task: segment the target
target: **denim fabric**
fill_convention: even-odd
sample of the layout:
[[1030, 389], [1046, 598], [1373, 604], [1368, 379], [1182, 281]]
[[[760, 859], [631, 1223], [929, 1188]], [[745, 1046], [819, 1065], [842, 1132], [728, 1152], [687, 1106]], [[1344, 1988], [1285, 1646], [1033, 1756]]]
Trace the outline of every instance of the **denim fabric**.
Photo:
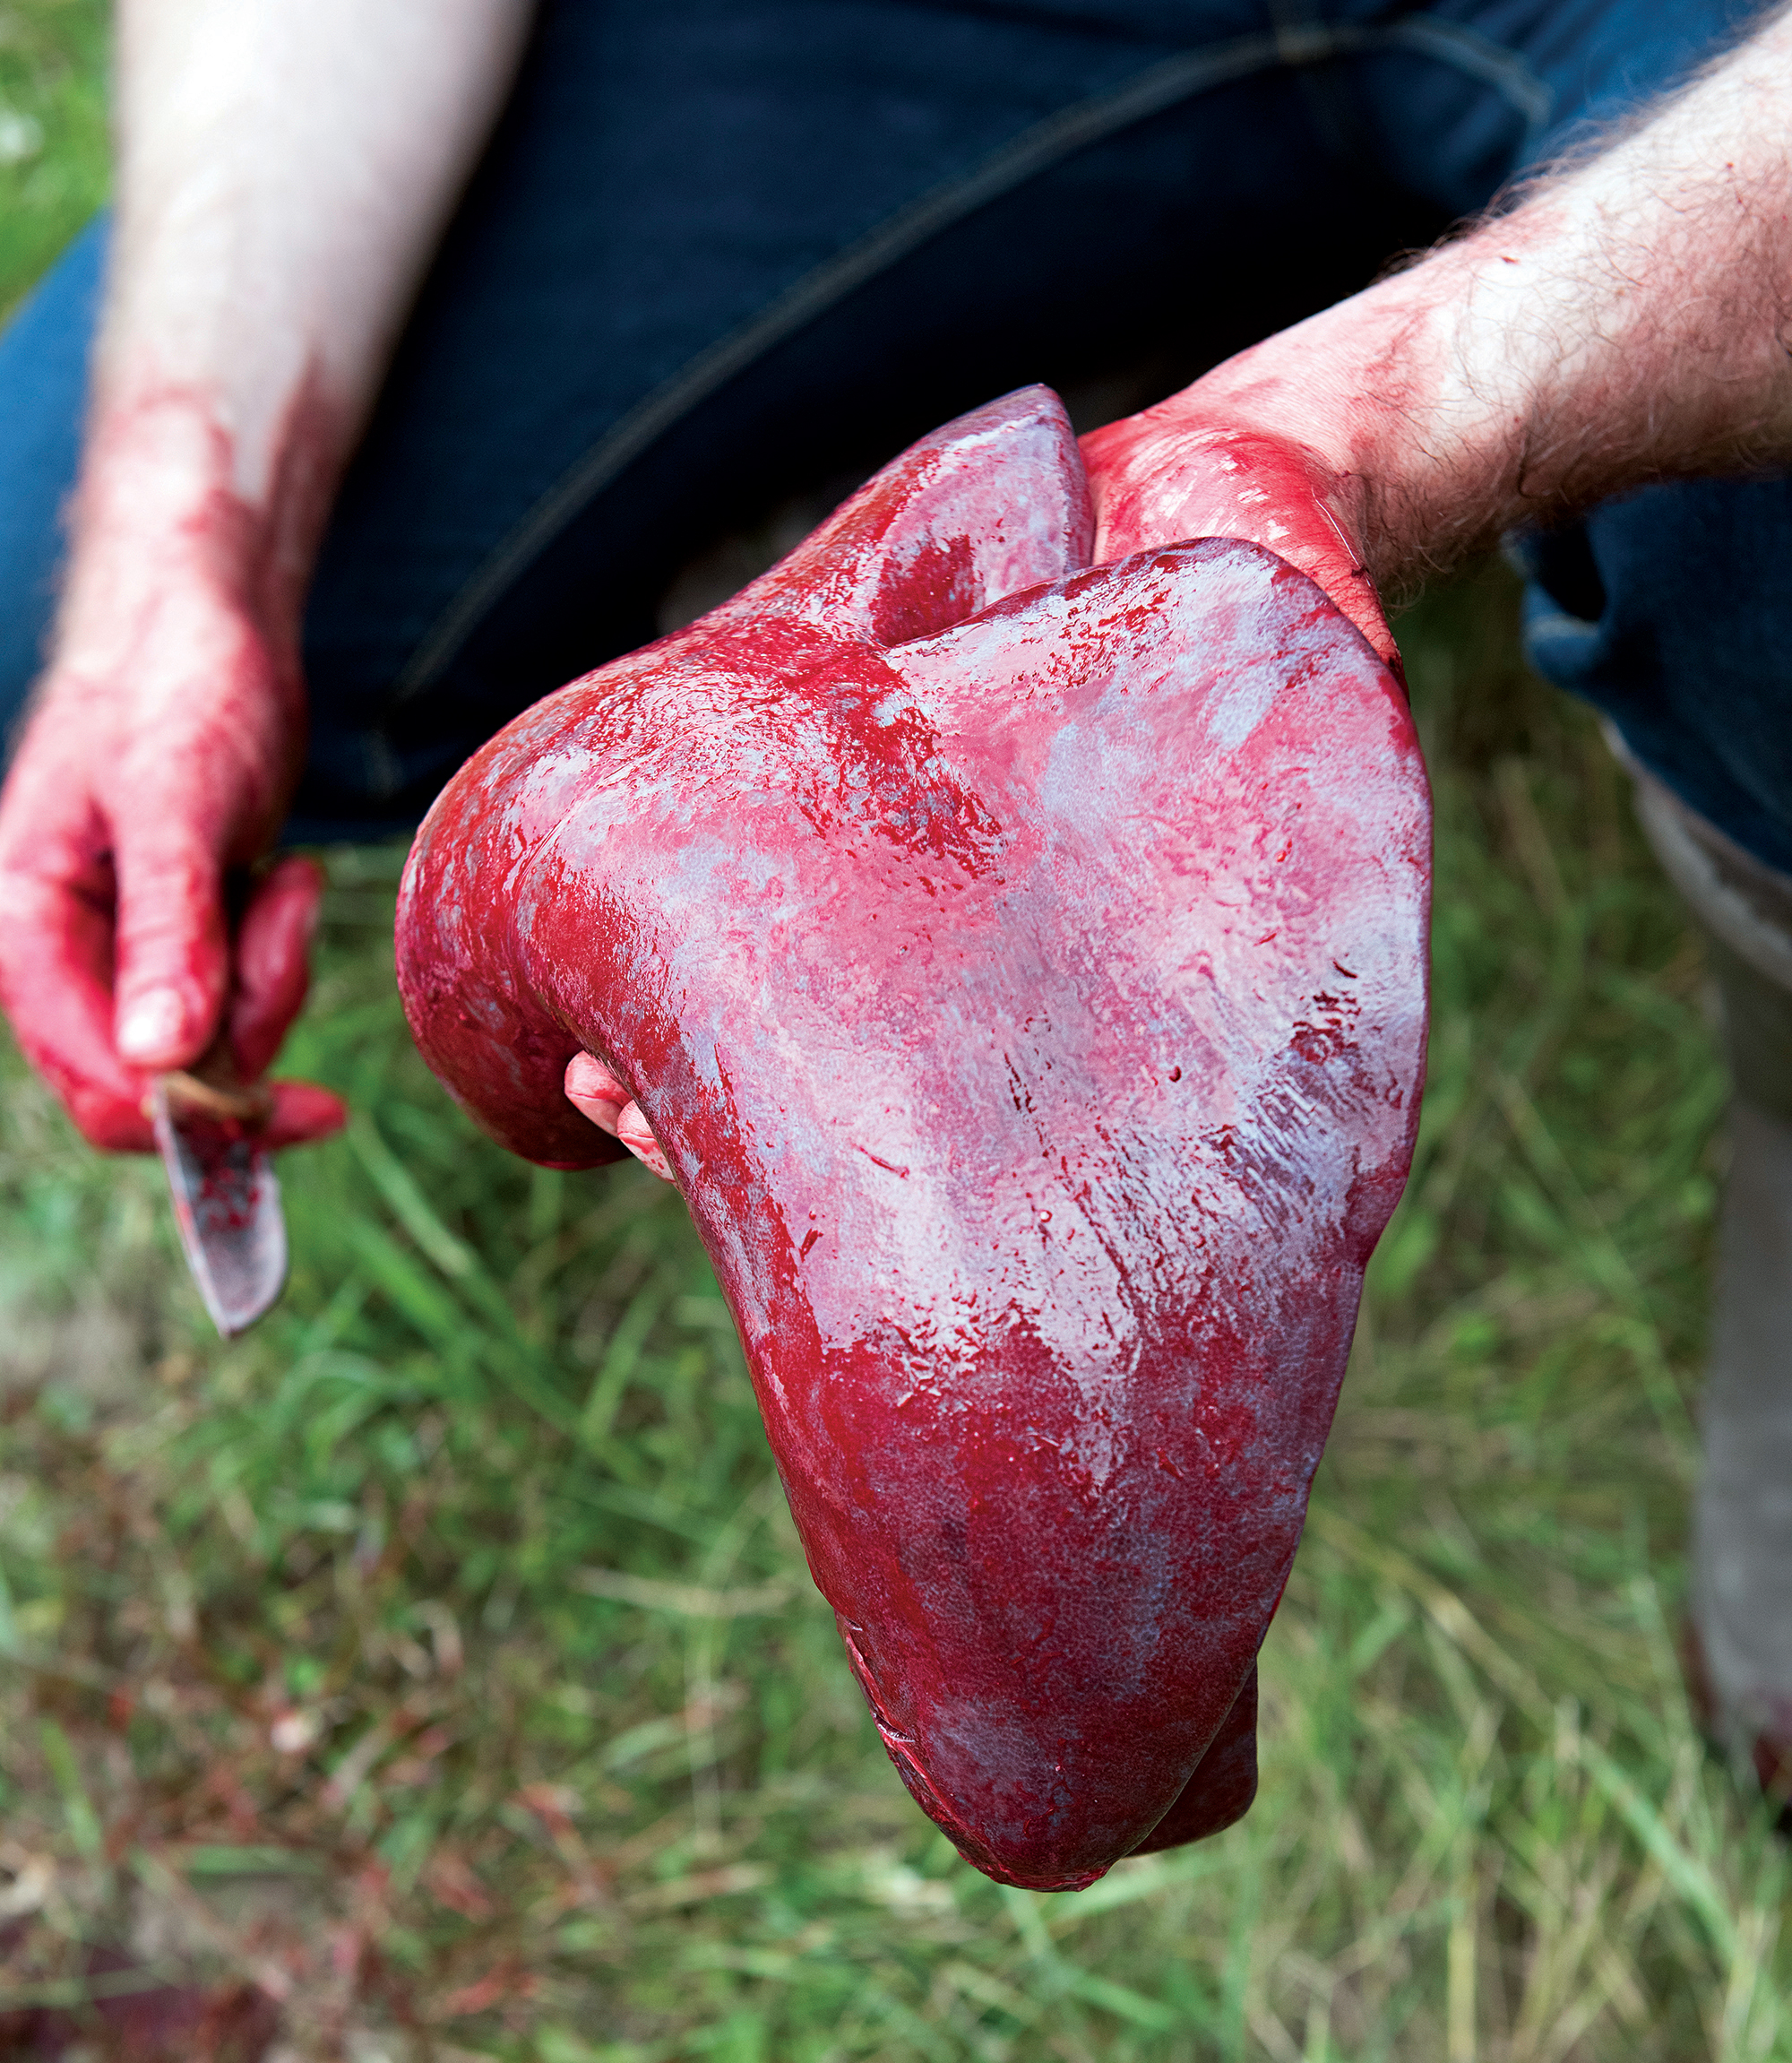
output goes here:
[[1528, 653], [1545, 677], [1595, 703], [1615, 721], [1631, 752], [1693, 809], [1770, 867], [1792, 874], [1792, 480], [1772, 477], [1738, 481], [1696, 481], [1653, 488], [1598, 509], [1578, 525], [1516, 540], [1518, 560], [1530, 576], [1524, 615]]
[[[291, 833], [343, 836], [409, 824], [467, 752], [539, 694], [652, 634], [655, 596], [691, 553], [792, 489], [874, 466], [930, 424], [1029, 379], [1065, 384], [1157, 350], [1181, 375], [1362, 284], [1383, 259], [1484, 203], [1522, 166], [1685, 73], [1747, 14], [1739, 0], [1451, 0], [1419, 9], [1374, 0], [691, 0], [655, 9], [548, 0], [508, 110], [439, 253], [340, 497], [320, 562], [306, 631], [314, 744]], [[1549, 543], [1599, 569], [1568, 592], [1540, 561], [1554, 630], [1536, 643], [1545, 669], [1609, 708], [1642, 759], [1739, 841], [1776, 864], [1792, 836], [1791, 723], [1721, 674], [1732, 652], [1761, 679], [1748, 638], [1719, 637], [1744, 615], [1726, 553], [1762, 515], [1712, 525], [1703, 504], [1785, 507], [1783, 489], [1754, 484], [1657, 491]], [[0, 717], [23, 696], [47, 620], [50, 548], [70, 478], [99, 239], [92, 234], [68, 255], [0, 341]], [[1789, 557], [1762, 541], [1781, 584], [1755, 588], [1763, 649]], [[1647, 541], [1603, 543], [1638, 522]]]
[[87, 229], [65, 253], [52, 275], [0, 336], [0, 733], [10, 734], [39, 666], [55, 606], [61, 544], [61, 507], [73, 485], [78, 462], [86, 379], [87, 341], [97, 315], [105, 246], [102, 222]]

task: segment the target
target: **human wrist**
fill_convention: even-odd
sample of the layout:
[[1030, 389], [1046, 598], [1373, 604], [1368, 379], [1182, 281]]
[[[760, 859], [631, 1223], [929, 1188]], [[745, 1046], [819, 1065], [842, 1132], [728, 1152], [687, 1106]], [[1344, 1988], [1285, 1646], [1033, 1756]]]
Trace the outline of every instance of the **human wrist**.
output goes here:
[[296, 656], [300, 610], [336, 468], [311, 434], [308, 448], [288, 451], [257, 496], [244, 492], [224, 401], [202, 390], [142, 382], [104, 389], [96, 396], [81, 478], [72, 510], [70, 572], [58, 635], [58, 658], [70, 659], [78, 647], [95, 663], [94, 647], [130, 638], [134, 622], [172, 590], [202, 590], [252, 623], [274, 654]]
[[1156, 407], [1086, 436], [1082, 445], [1098, 514], [1097, 557], [1106, 560], [1193, 538], [1230, 536], [1270, 549], [1316, 582], [1391, 664], [1398, 660], [1378, 596], [1379, 568], [1366, 548], [1374, 531], [1369, 466], [1373, 462], [1324, 383], [1320, 359], [1298, 332], [1289, 332], [1252, 349]]
[[1227, 444], [1247, 453], [1261, 469], [1265, 453], [1278, 453], [1279, 491], [1308, 496], [1341, 531], [1366, 579], [1382, 593], [1400, 593], [1428, 573], [1492, 540], [1515, 516], [1512, 414], [1452, 374], [1451, 303], [1463, 263], [1452, 250], [1270, 338], [1226, 362], [1138, 420], [1151, 427], [1132, 454], [1122, 452], [1112, 493], [1123, 489], [1129, 469], [1163, 463], [1162, 453], [1181, 444], [1193, 453]]

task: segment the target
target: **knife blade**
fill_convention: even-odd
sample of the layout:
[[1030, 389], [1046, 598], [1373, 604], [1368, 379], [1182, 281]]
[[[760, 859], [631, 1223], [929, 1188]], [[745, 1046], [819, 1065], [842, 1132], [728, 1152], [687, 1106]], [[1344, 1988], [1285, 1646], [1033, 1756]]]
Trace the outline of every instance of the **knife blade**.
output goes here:
[[192, 1071], [170, 1071], [154, 1078], [148, 1108], [168, 1180], [184, 1253], [208, 1311], [223, 1338], [233, 1338], [263, 1316], [279, 1297], [288, 1269], [288, 1244], [277, 1178], [260, 1138], [273, 1101], [265, 1084], [241, 1084], [228, 1050], [214, 1048]]

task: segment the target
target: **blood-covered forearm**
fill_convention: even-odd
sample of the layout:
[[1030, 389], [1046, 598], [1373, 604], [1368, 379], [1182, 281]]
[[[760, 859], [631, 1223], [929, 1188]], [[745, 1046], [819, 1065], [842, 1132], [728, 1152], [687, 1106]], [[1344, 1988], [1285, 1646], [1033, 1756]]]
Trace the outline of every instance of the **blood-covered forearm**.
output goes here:
[[82, 515], [108, 524], [115, 476], [151, 471], [159, 496], [177, 500], [188, 480], [208, 497], [227, 491], [242, 509], [279, 524], [287, 554], [306, 557], [340, 467], [368, 408], [418, 280], [510, 83], [532, 0], [123, 0], [119, 11], [118, 203], [107, 306], [95, 367], [92, 422]]
[[[65, 589], [52, 658], [0, 798], [0, 998], [25, 1049], [90, 1140], [116, 1148], [151, 1144], [142, 1100], [151, 1073], [195, 1064], [228, 1030], [239, 1071], [258, 1076], [305, 994], [306, 940], [318, 883], [295, 865], [253, 877], [276, 835], [304, 756], [305, 721], [297, 649], [300, 605], [330, 499], [428, 256], [507, 89], [531, 8], [521, 0], [124, 0], [120, 25], [119, 207]], [[340, 1118], [331, 1098], [284, 1090], [269, 1135], [277, 1143], [318, 1135]]]
[[1782, 13], [1600, 154], [1542, 179], [1521, 203], [1361, 294], [1243, 353], [1167, 401], [1089, 440], [1107, 557], [1235, 514], [1252, 536], [1247, 493], [1228, 511], [1212, 455], [1224, 444], [1254, 435], [1298, 451], [1343, 541], [1327, 579], [1323, 522], [1296, 553], [1325, 585], [1349, 585], [1352, 554], [1362, 583], [1395, 590], [1526, 523], [1553, 519], [1650, 480], [1792, 460], [1792, 154], [1785, 142], [1792, 99], [1792, 14]]

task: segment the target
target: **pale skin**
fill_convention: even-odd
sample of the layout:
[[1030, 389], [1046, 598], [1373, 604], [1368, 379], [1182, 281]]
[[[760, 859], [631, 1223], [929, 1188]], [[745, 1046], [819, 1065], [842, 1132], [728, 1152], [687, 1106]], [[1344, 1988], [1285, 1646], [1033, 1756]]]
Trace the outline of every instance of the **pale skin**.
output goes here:
[[[25, 1047], [97, 1143], [147, 1147], [142, 1092], [152, 1071], [191, 1065], [211, 1048], [228, 1003], [245, 1071], [264, 1067], [301, 998], [317, 878], [302, 861], [274, 869], [241, 919], [232, 968], [223, 876], [267, 852], [304, 761], [305, 702], [297, 660], [298, 615], [323, 522], [421, 274], [505, 95], [532, 10], [528, 0], [432, 0], [428, 7], [362, 0], [122, 0], [118, 11], [119, 206], [65, 597], [52, 661], [0, 805], [0, 994]], [[314, 1090], [276, 1109], [276, 1136], [302, 1139], [340, 1122], [333, 1101]]]
[[[530, 11], [522, 0], [122, 0], [118, 231], [63, 617], [52, 664], [0, 806], [0, 994], [27, 1049], [99, 1144], [146, 1146], [140, 1101], [149, 1075], [206, 1054], [226, 1013], [246, 1067], [264, 1066], [300, 999], [315, 880], [294, 861], [266, 876], [229, 946], [222, 879], [269, 849], [304, 756], [297, 613], [327, 507], [427, 257], [504, 98]], [[1601, 155], [1541, 185], [1526, 202], [1358, 296], [1243, 353], [1167, 401], [1084, 440], [1101, 520], [1098, 557], [1216, 532], [1261, 541], [1307, 570], [1386, 654], [1393, 650], [1379, 600], [1498, 538], [1651, 479], [1792, 460], [1792, 16], [1782, 14]], [[567, 1070], [568, 1098], [663, 1174], [647, 1121], [600, 1062], [581, 1055]], [[314, 1136], [340, 1115], [317, 1092], [286, 1105], [280, 1137]]]

